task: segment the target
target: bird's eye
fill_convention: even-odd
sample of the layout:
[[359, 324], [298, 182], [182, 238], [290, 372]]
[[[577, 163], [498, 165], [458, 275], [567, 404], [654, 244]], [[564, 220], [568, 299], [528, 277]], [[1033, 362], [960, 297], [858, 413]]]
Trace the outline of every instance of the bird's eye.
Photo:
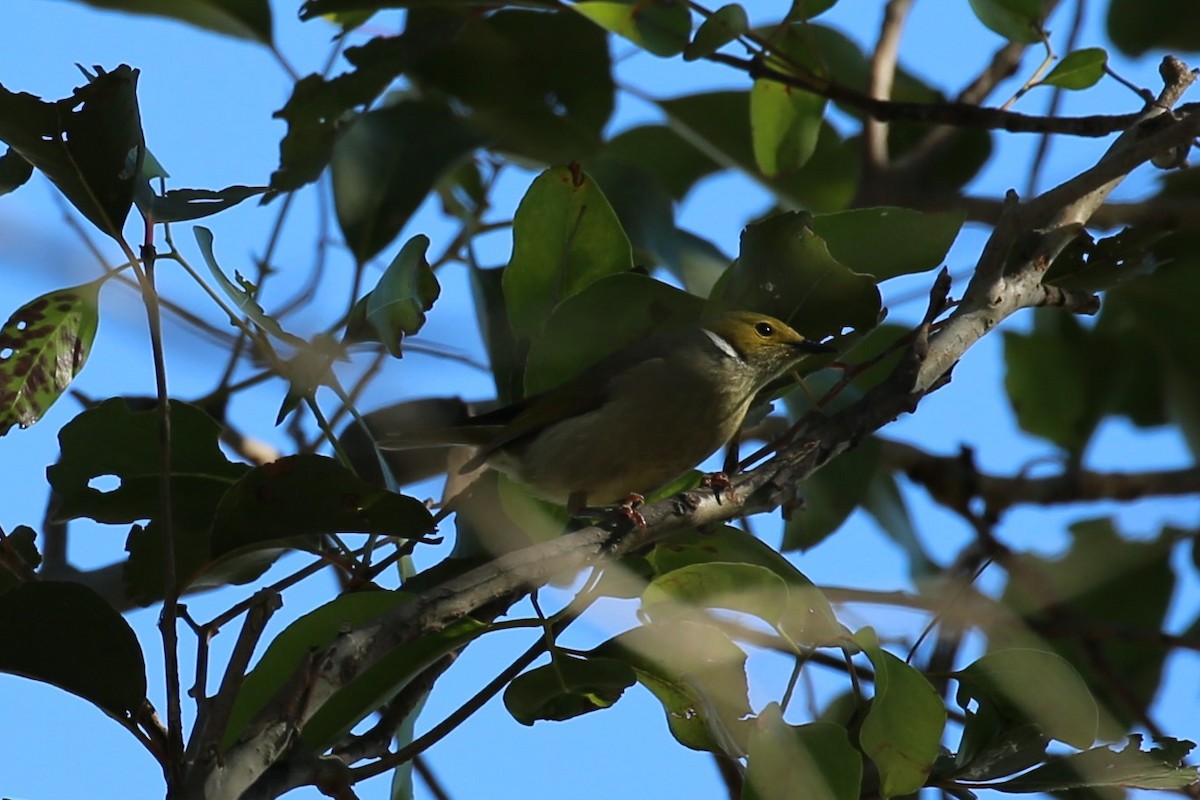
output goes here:
[[775, 331], [772, 325], [766, 322], [760, 322], [755, 325], [755, 329], [758, 334], [763, 337], [769, 337], [773, 335]]

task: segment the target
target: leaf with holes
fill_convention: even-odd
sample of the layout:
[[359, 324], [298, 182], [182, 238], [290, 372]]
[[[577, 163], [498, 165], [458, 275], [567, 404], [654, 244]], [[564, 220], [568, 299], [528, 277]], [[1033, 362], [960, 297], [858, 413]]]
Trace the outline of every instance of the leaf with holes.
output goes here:
[[17, 310], [0, 330], [0, 435], [4, 435], [15, 423], [24, 428], [34, 424], [59, 397], [85, 364], [98, 326], [97, 297], [102, 280], [43, 295]]
[[132, 203], [145, 152], [136, 93], [138, 71], [124, 64], [109, 72], [98, 69], [87, 85], [75, 89], [72, 97], [50, 103], [28, 93], [12, 93], [0, 85], [0, 138], [16, 153], [46, 175], [64, 195], [99, 231], [118, 238]]

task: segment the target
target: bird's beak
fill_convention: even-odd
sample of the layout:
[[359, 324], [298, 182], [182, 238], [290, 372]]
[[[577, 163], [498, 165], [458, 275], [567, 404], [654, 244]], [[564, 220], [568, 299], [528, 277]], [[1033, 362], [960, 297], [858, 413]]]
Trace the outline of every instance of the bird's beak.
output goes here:
[[795, 344], [797, 349], [807, 353], [816, 354], [824, 354], [837, 352], [835, 347], [815, 341], [805, 340]]

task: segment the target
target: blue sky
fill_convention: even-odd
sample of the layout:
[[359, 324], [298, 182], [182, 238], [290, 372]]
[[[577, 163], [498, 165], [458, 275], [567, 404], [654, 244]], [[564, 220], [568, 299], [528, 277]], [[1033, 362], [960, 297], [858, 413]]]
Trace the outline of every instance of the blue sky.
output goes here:
[[[266, 49], [162, 19], [120, 15], [61, 0], [9, 0], [0, 11], [0, 84], [51, 99], [67, 96], [82, 79], [73, 64], [139, 67], [139, 98], [148, 144], [180, 188], [264, 183], [275, 164], [283, 123], [270, 118], [290, 94], [290, 80]], [[429, 762], [455, 797], [576, 797], [682, 795], [700, 799], [725, 796], [709, 757], [673, 745], [657, 702], [635, 688], [613, 710], [564, 723], [519, 727], [495, 701], [429, 753]], [[17, 798], [160, 795], [162, 777], [138, 744], [89, 704], [44, 685], [0, 674], [0, 795]], [[942, 454], [972, 445], [983, 469], [1011, 473], [1053, 448], [1019, 433], [1003, 394], [1000, 336], [989, 336], [957, 366], [952, 384], [884, 432]], [[91, 280], [98, 270], [45, 180], [36, 179], [0, 202], [0, 312], [6, 314], [43, 292]], [[973, 20], [967, 3], [943, 1], [915, 5], [901, 57], [906, 67], [952, 93], [975, 74], [1001, 41]], [[77, 385], [91, 396], [152, 392], [144, 315], [132, 293], [109, 285], [102, 296], [102, 322], [92, 359]], [[40, 525], [46, 496], [42, 469], [57, 457], [56, 431], [78, 411], [74, 402], [64, 398], [36, 427], [0, 438], [1, 526]], [[797, 561], [817, 584], [895, 588], [909, 587], [907, 566], [897, 549], [862, 515], [855, 515], [837, 535]], [[680, 225], [703, 233], [732, 255], [744, 220], [768, 208], [767, 195], [734, 175], [707, 180], [679, 211]], [[490, 393], [490, 377], [480, 371], [414, 354], [390, 366], [361, 404], [366, 409], [408, 396], [455, 393], [478, 399]], [[437, 722], [530, 643], [526, 633], [498, 634], [468, 649], [432, 697], [417, 728]], [[1088, 457], [1096, 468], [1173, 467], [1191, 462], [1173, 431], [1143, 432], [1116, 421], [1106, 425]], [[659, 97], [717, 87], [743, 87], [744, 80], [727, 68], [635, 55], [620, 62], [619, 78]], [[453, 266], [442, 273], [443, 293], [420, 338], [482, 358], [462, 269]], [[279, 206], [247, 205], [209, 220], [225, 270], [246, 269], [262, 247]], [[221, 352], [177, 325], [166, 333], [172, 394], [183, 398], [199, 396], [215, 383]], [[1064, 523], [1113, 511], [1104, 505], [1053, 511], [1015, 509], [996, 531], [1005, 542], [1049, 554], [1062, 550]], [[275, 3], [278, 47], [301, 75], [322, 68], [333, 29], [321, 22], [298, 24], [293, 3]], [[1175, 658], [1158, 713], [1165, 728], [1178, 736], [1200, 737], [1193, 713], [1200, 660], [1192, 653]], [[1145, 500], [1119, 509], [1123, 530], [1149, 537], [1165, 522], [1194, 527], [1200, 519], [1200, 501]], [[913, 491], [908, 492], [918, 529], [936, 555], [949, 559], [971, 536], [961, 522]], [[969, 188], [974, 192], [998, 197], [1013, 184], [1021, 188], [1033, 137], [1006, 137], [993, 164]], [[285, 230], [276, 262], [301, 274], [311, 262], [317, 203], [309, 190]], [[83, 568], [112, 562], [121, 553], [122, 530], [79, 526], [71, 540], [71, 558]], [[244, 429], [281, 447], [287, 440], [271, 428], [283, 388], [277, 385], [233, 408]], [[866, 44], [876, 33], [882, 3], [845, 0], [823, 20]], [[1056, 145], [1043, 179], [1045, 187], [1092, 164], [1105, 142]], [[162, 710], [160, 649], [153, 608], [129, 614], [147, 655], [153, 701]], [[1128, 93], [1109, 81], [1102, 90], [1066, 100], [1064, 112], [1118, 113], [1137, 107]], [[612, 605], [568, 634], [581, 646], [629, 625], [628, 608]], [[870, 608], [847, 611], [845, 623], [905, 632], [920, 624], [913, 615]], [[333, 582], [324, 576], [288, 597], [272, 631], [328, 596]], [[776, 662], [756, 655], [752, 703], [759, 708], [783, 690]], [[982, 241], [980, 230], [968, 230], [947, 259], [953, 274], [966, 275]], [[208, 619], [248, 592], [245, 588], [188, 599], [194, 617]], [[621, 94], [612, 131], [654, 118], [651, 105]], [[402, 236], [425, 232], [439, 251], [449, 230], [428, 207], [411, 221]], [[1120, 73], [1141, 85], [1156, 86], [1157, 59], [1115, 62]], [[1198, 592], [1193, 584], [1168, 621], [1176, 629], [1196, 617]], [[163, 275], [168, 294], [198, 306], [200, 293], [179, 276]], [[497, 234], [480, 249], [485, 264], [504, 264], [510, 243]], [[757, 20], [779, 13], [784, 3], [758, 0], [744, 4]], [[1140, 197], [1152, 188], [1152, 176], [1138, 175], [1116, 197]], [[514, 174], [500, 188], [513, 203], [532, 176]], [[892, 305], [892, 320], [911, 320], [922, 311], [919, 301]], [[763, 518], [753, 525], [766, 542], [778, 543], [778, 523]], [[363, 799], [387, 797], [386, 778], [360, 788]], [[1049, 95], [1033, 92], [1017, 108], [1039, 113]], [[186, 224], [174, 232], [181, 248], [199, 261]], [[892, 291], [893, 299], [926, 288], [924, 276]], [[1100, 20], [1090, 19], [1083, 43], [1101, 43]], [[347, 274], [349, 259], [334, 258], [331, 285]], [[314, 329], [327, 320], [315, 313], [291, 324]], [[397, 16], [389, 12], [371, 24], [380, 29], [394, 28]], [[216, 640], [213, 660], [219, 663], [231, 633]], [[633, 48], [615, 41], [614, 54], [624, 56]], [[418, 498], [436, 493], [436, 487], [418, 487]], [[862, 553], [869, 553], [869, 574], [864, 575]], [[292, 559], [270, 573], [283, 575]]]

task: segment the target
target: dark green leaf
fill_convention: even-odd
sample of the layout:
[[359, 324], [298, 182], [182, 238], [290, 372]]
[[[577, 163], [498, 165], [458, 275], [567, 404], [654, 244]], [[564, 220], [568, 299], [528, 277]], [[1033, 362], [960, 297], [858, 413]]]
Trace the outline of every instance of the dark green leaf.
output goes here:
[[548, 170], [536, 178], [519, 205], [513, 224], [513, 256], [503, 275], [504, 294], [512, 328], [518, 337], [535, 338], [541, 331], [549, 314], [558, 304], [604, 276], [628, 271], [632, 265], [630, 243], [613, 210], [594, 181], [579, 169], [559, 168]]
[[[338, 17], [348, 12], [373, 14], [377, 11], [390, 8], [404, 8], [412, 10], [418, 10], [424, 7], [459, 7], [465, 9], [482, 6], [490, 9], [497, 5], [496, 0], [304, 0], [299, 13], [300, 20], [309, 20], [322, 16]], [[537, 8], [543, 8], [545, 4], [532, 0], [507, 0], [503, 5], [512, 6], [528, 5]]]
[[503, 700], [508, 711], [521, 724], [530, 725], [539, 720], [561, 721], [609, 707], [619, 699], [626, 689], [637, 681], [636, 673], [626, 662], [610, 658], [582, 658], [563, 655], [555, 658], [553, 663], [529, 671], [515, 678], [505, 690]]
[[681, 201], [698, 180], [721, 169], [722, 165], [671, 128], [664, 125], [647, 125], [626, 130], [606, 143], [603, 155], [616, 161], [637, 167], [654, 176], [675, 201]]
[[1034, 331], [1028, 335], [1009, 332], [1004, 333], [1006, 374], [1005, 387], [1019, 424], [1023, 430], [1050, 440], [1072, 453], [1080, 453], [1089, 440], [1103, 412], [1104, 396], [1100, 386], [1105, 374], [1093, 357], [1094, 348], [1081, 325], [1070, 315], [1051, 312], [1036, 315]]
[[425, 256], [429, 241], [427, 237], [419, 235], [407, 242], [385, 271], [374, 289], [356, 303], [346, 323], [346, 339], [353, 341], [380, 341], [394, 357], [401, 357], [401, 343], [404, 336], [415, 334], [425, 323], [425, 312], [430, 309], [440, 294], [440, 286]]
[[1045, 0], [970, 0], [970, 4], [977, 18], [990, 29], [1013, 42], [1030, 43], [1041, 41], [1043, 36], [1042, 25], [1046, 16]]
[[280, 144], [280, 165], [271, 178], [272, 190], [290, 191], [316, 180], [330, 160], [337, 135], [351, 119], [348, 111], [369, 106], [386, 90], [391, 83], [423, 54], [450, 41], [462, 26], [462, 20], [454, 15], [410, 16], [403, 34], [395, 37], [377, 37], [361, 46], [348, 48], [344, 56], [356, 69], [329, 79], [314, 74], [297, 81], [288, 102], [273, 116], [287, 121], [288, 131]]
[[773, 314], [788, 323], [809, 338], [819, 339], [849, 327], [863, 332], [877, 325], [881, 307], [880, 295], [872, 278], [851, 271], [831, 256], [823, 240], [810, 231], [808, 215], [792, 212], [776, 215], [748, 226], [742, 233], [740, 256], [714, 291], [709, 302], [726, 309], [752, 309]]
[[845, 143], [831, 126], [823, 124], [813, 156], [804, 167], [792, 173], [772, 179], [761, 174], [755, 161], [750, 124], [750, 101], [748, 92], [713, 92], [659, 101], [659, 105], [667, 116], [669, 125], [690, 148], [698, 150], [710, 161], [724, 168], [736, 168], [762, 183], [786, 205], [804, 207], [821, 211], [833, 211], [843, 209], [852, 199], [857, 179], [858, 159], [854, 150]]
[[1156, 741], [1149, 751], [1141, 751], [1142, 736], [1134, 734], [1120, 751], [1099, 747], [1079, 753], [1058, 757], [1040, 767], [1011, 780], [987, 787], [1009, 793], [1055, 792], [1070, 789], [1104, 787], [1122, 787], [1165, 791], [1178, 790], [1195, 783], [1199, 777], [1196, 767], [1186, 766], [1181, 762], [1194, 747], [1193, 742], [1168, 739]]
[[831, 256], [857, 272], [870, 275], [880, 282], [893, 277], [934, 269], [942, 264], [965, 219], [964, 212], [959, 211], [927, 213], [903, 208], [884, 207], [851, 210], [832, 214], [816, 215], [811, 220], [812, 231], [825, 240]]
[[432, 517], [424, 505], [413, 498], [393, 493], [359, 479], [333, 459], [313, 454], [302, 454], [287, 457], [251, 470], [227, 492], [218, 509], [212, 527], [213, 554], [218, 556], [248, 547], [259, 547], [270, 542], [292, 538], [342, 532], [369, 533], [406, 538], [418, 537], [432, 531]]
[[29, 302], [13, 313], [0, 330], [0, 436], [6, 434], [14, 424], [26, 428], [38, 421], [48, 408], [53, 405], [86, 363], [98, 325], [97, 299], [102, 280], [68, 289], [54, 291]]
[[850, 514], [864, 501], [879, 471], [880, 465], [880, 446], [878, 440], [870, 437], [853, 449], [838, 456], [802, 484], [799, 491], [804, 499], [804, 509], [793, 512], [787, 523], [781, 548], [785, 551], [806, 550], [818, 544], [838, 529]]
[[33, 165], [10, 147], [0, 158], [0, 195], [10, 193], [28, 181], [33, 171]]
[[525, 376], [525, 396], [559, 385], [623, 346], [646, 336], [696, 322], [703, 308], [703, 300], [649, 277], [635, 273], [618, 273], [598, 280], [556, 306], [549, 316], [541, 333], [532, 343], [527, 358]]
[[728, 4], [719, 8], [706, 18], [697, 30], [693, 40], [682, 50], [685, 61], [691, 61], [706, 57], [745, 33], [749, 27], [749, 21], [745, 9], [736, 4]]
[[552, 13], [505, 9], [489, 15], [474, 14], [451, 43], [432, 48], [414, 63], [408, 73], [424, 90], [449, 94], [462, 109], [469, 124], [496, 148], [545, 164], [566, 163], [586, 157], [600, 146], [602, 131], [612, 112], [614, 89], [605, 33], [580, 15], [566, 11]]
[[1094, 85], [1104, 76], [1107, 63], [1107, 52], [1101, 48], [1086, 48], [1068, 53], [1040, 83], [1075, 90], [1085, 89]]
[[331, 172], [337, 218], [348, 246], [360, 263], [367, 261], [391, 243], [439, 180], [466, 157], [481, 142], [444, 104], [425, 100], [406, 100], [363, 114], [337, 140], [332, 153]]
[[6, 592], [32, 577], [36, 569], [42, 563], [42, 558], [36, 547], [36, 532], [28, 526], [20, 525], [6, 535], [0, 530], [0, 594]]
[[862, 647], [875, 669], [875, 694], [860, 730], [860, 744], [880, 772], [880, 796], [885, 799], [915, 792], [924, 785], [939, 754], [939, 746], [946, 719], [946, 711], [937, 693], [921, 673], [898, 658], [880, 648], [875, 632], [870, 627], [855, 633], [855, 639]]
[[815, 722], [793, 727], [784, 721], [778, 703], [769, 703], [755, 720], [750, 739], [743, 800], [792, 800], [801, 786], [805, 798], [812, 800], [855, 800], [859, 799], [862, 774], [862, 759], [860, 753], [851, 745], [847, 729], [831, 722]]
[[1194, 52], [1200, 50], [1200, 5], [1176, 0], [1111, 0], [1107, 7], [1107, 31], [1113, 43], [1126, 55], [1139, 56], [1151, 50]]
[[508, 319], [508, 312], [503, 290], [504, 268], [484, 269], [472, 266], [471, 271], [471, 289], [479, 327], [493, 372], [499, 403], [509, 403], [523, 397], [523, 382], [517, 342]]
[[581, 0], [570, 7], [603, 28], [624, 37], [653, 54], [660, 56], [672, 56], [681, 52], [687, 45], [691, 30], [691, 17], [687, 3], [682, 0], [658, 0], [649, 4], [641, 0]]
[[131, 206], [145, 151], [136, 94], [138, 71], [123, 64], [109, 73], [97, 68], [97, 75], [85, 86], [76, 88], [72, 97], [49, 104], [28, 93], [15, 94], [0, 86], [0, 138], [24, 159], [43, 172], [69, 200], [92, 223], [105, 234], [118, 239]]
[[187, 221], [201, 218], [218, 213], [234, 206], [249, 198], [268, 192], [268, 187], [231, 186], [220, 190], [182, 189], [169, 190], [163, 195], [156, 195], [145, 183], [145, 191], [138, 192], [135, 198], [142, 213], [156, 223]]
[[591, 651], [590, 656], [621, 659], [633, 667], [639, 680], [662, 703], [672, 735], [686, 747], [739, 757], [744, 754], [748, 720], [751, 716], [745, 670], [746, 656], [719, 628], [681, 619], [669, 625], [644, 625], [623, 633]]
[[647, 271], [660, 264], [676, 274], [681, 268], [681, 233], [675, 226], [673, 201], [666, 190], [651, 173], [640, 167], [624, 163], [605, 156], [585, 161], [586, 173], [596, 181], [615, 213], [632, 246], [634, 263]]
[[0, 595], [0, 670], [49, 683], [90, 701], [112, 716], [128, 721], [137, 713], [145, 699], [147, 686], [143, 656], [134, 632], [121, 616], [92, 589], [75, 582], [31, 581]]
[[92, 6], [126, 12], [163, 16], [176, 19], [201, 28], [232, 36], [259, 42], [268, 45], [272, 45], [272, 17], [268, 0], [81, 0]]
[[[80, 413], [59, 432], [61, 454], [58, 462], [47, 469], [47, 478], [61, 499], [55, 518], [62, 520], [86, 517], [105, 523], [128, 523], [160, 516], [159, 412], [153, 406], [134, 411], [123, 398], [110, 398]], [[214, 513], [217, 500], [250, 468], [228, 461], [218, 446], [220, 425], [200, 409], [180, 401], [171, 401], [173, 514], [177, 523], [198, 519], [205, 528]]]
[[[1064, 615], [1083, 624], [1090, 620], [1109, 627], [1139, 630], [1161, 630], [1175, 583], [1170, 557], [1174, 538], [1167, 532], [1151, 541], [1128, 541], [1119, 537], [1110, 520], [1100, 519], [1072, 524], [1073, 544], [1065, 556], [1053, 560], [1027, 554], [1019, 556], [1011, 574], [1031, 576], [1025, 581], [1009, 580], [1002, 602], [1035, 624]], [[1159, 689], [1165, 653], [1161, 648], [1149, 648], [1140, 643], [1110, 637], [1098, 638], [1054, 637], [1053, 650], [1066, 659], [1080, 674], [1107, 713], [1101, 717], [1100, 739], [1118, 739], [1135, 720], [1130, 716], [1130, 703], [1149, 704]], [[1018, 647], [1046, 649], [1046, 642], [1039, 637], [1005, 629], [991, 632], [991, 648]], [[1122, 680], [1119, 690], [1111, 687], [1108, 674], [1119, 674]], [[1048, 597], [1062, 604], [1055, 612], [1045, 608]], [[1097, 663], [1104, 664], [1104, 672], [1098, 672]]]

